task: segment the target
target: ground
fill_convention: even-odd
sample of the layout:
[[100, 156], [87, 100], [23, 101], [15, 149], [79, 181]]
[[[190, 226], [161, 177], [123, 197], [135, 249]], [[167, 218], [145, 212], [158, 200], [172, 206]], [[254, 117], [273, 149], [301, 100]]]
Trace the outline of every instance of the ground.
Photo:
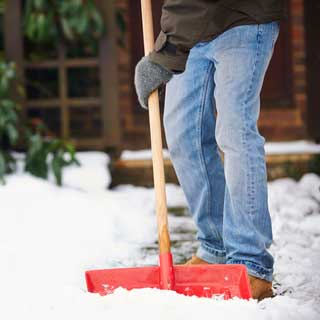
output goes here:
[[[199, 319], [211, 317], [217, 319], [298, 319], [316, 320], [320, 318], [320, 297], [319, 293], [320, 279], [320, 177], [310, 173], [297, 182], [291, 179], [282, 179], [269, 183], [269, 200], [274, 232], [274, 243], [271, 250], [276, 259], [275, 278], [276, 289], [279, 294], [275, 299], [267, 299], [260, 303], [237, 299], [226, 301], [182, 296], [172, 292], [147, 289], [128, 292], [120, 288], [113, 295], [102, 297], [86, 292], [84, 270], [95, 268], [108, 268], [117, 266], [139, 266], [157, 263], [156, 231], [153, 190], [124, 185], [112, 191], [106, 189], [111, 177], [105, 169], [108, 159], [103, 153], [80, 153], [78, 157], [83, 165], [79, 168], [66, 169], [64, 187], [60, 188], [49, 182], [20, 173], [7, 177], [7, 184], [0, 187], [0, 319], [30, 319], [34, 320], [65, 319], [187, 319]], [[196, 248], [195, 229], [186, 209], [186, 204], [182, 191], [178, 186], [167, 185], [168, 206], [181, 209], [171, 209], [169, 221], [174, 248], [175, 263], [181, 262], [192, 254]]]

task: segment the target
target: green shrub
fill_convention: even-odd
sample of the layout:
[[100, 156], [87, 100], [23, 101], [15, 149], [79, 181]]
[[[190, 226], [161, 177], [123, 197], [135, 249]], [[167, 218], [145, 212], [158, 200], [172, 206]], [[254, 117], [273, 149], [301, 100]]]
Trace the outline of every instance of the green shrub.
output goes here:
[[312, 172], [317, 174], [320, 175], [320, 154], [315, 154], [317, 155], [314, 155], [309, 163], [309, 172]]
[[16, 166], [16, 162], [12, 155], [8, 152], [4, 152], [4, 151], [0, 149], [0, 182], [1, 184], [5, 184], [5, 182], [4, 175], [7, 173], [11, 173], [15, 171]]
[[[80, 165], [76, 158], [74, 146], [69, 142], [62, 139], [49, 137], [47, 135], [47, 130], [44, 124], [39, 124], [35, 130], [31, 130], [28, 126], [24, 126], [19, 120], [19, 114], [18, 105], [14, 101], [10, 99], [10, 89], [12, 82], [16, 77], [15, 67], [13, 63], [0, 62], [0, 183], [5, 184], [4, 178], [5, 174], [14, 172], [16, 168], [16, 161], [12, 154], [12, 151], [19, 140], [25, 143], [26, 148], [25, 171], [29, 172], [35, 176], [47, 179], [51, 169], [58, 185], [62, 185], [62, 172], [63, 168], [72, 164]], [[18, 126], [24, 128], [19, 131]]]
[[47, 43], [51, 41], [55, 41], [58, 36], [58, 30], [56, 25], [55, 20], [54, 12], [51, 7], [52, 7], [51, 1], [41, 0], [27, 0], [25, 6], [24, 27], [24, 31], [27, 38], [35, 42], [40, 43]]
[[33, 133], [28, 132], [27, 139], [28, 145], [25, 162], [25, 171], [30, 173], [35, 176], [42, 178], [47, 179], [49, 174], [50, 169], [51, 169], [57, 184], [61, 186], [62, 184], [62, 172], [63, 168], [72, 164], [80, 165], [75, 156], [75, 149], [73, 145], [65, 140], [54, 138], [46, 138], [42, 136], [40, 131], [38, 128], [37, 132]]
[[15, 77], [16, 76], [15, 67], [13, 63], [0, 62], [0, 183], [4, 184], [4, 174], [12, 172], [15, 170], [15, 160], [12, 156], [10, 151], [15, 144], [17, 143], [19, 135], [18, 128], [18, 106], [14, 101], [10, 99], [9, 95], [11, 84]]
[[71, 1], [63, 1], [59, 2], [58, 9], [60, 20], [61, 28], [64, 36], [66, 40], [71, 41], [82, 40], [99, 39], [104, 32], [104, 22], [102, 17], [92, 0], [73, 0]]
[[25, 35], [30, 40], [39, 43], [47, 43], [53, 41], [63, 40], [71, 42], [80, 41], [89, 41], [96, 40], [100, 38], [104, 32], [105, 27], [103, 19], [99, 11], [92, 0], [76, 0], [62, 1], [54, 0], [50, 1], [44, 0], [27, 0], [25, 9], [24, 24]]

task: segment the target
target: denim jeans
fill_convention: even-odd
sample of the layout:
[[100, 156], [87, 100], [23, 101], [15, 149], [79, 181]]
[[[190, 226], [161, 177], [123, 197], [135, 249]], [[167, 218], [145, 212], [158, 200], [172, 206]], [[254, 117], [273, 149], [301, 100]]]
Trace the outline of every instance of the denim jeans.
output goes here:
[[[265, 24], [239, 26], [228, 30], [210, 42], [201, 42], [191, 49], [186, 68], [182, 74], [175, 75], [167, 85], [164, 118], [164, 123], [167, 142], [173, 164], [179, 180], [187, 199], [189, 207], [198, 230], [198, 238], [200, 245], [197, 256], [210, 263], [245, 264], [250, 275], [272, 282], [273, 258], [268, 251], [272, 241], [272, 231], [267, 199], [267, 182], [264, 145], [265, 140], [259, 133], [257, 125], [260, 108], [260, 94], [265, 74], [271, 58], [279, 30], [277, 21]], [[224, 166], [221, 160], [219, 149], [224, 153]]]

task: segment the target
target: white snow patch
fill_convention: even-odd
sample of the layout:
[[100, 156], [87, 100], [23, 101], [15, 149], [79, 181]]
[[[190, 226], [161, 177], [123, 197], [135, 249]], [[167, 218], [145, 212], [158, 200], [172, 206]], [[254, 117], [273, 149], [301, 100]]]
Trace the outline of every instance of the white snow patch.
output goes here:
[[64, 185], [71, 187], [78, 188], [82, 190], [89, 191], [98, 191], [106, 188], [110, 185], [111, 181], [111, 176], [107, 168], [109, 164], [110, 160], [107, 154], [100, 152], [77, 152], [77, 158], [81, 165], [80, 167], [75, 165], [69, 166], [64, 169]]
[[[142, 150], [124, 150], [121, 154], [121, 159], [124, 160], [151, 160], [152, 158], [152, 153], [150, 149], [144, 149]], [[167, 149], [163, 149], [163, 158], [166, 159], [170, 158], [169, 152]]]
[[[29, 319], [35, 320], [66, 319], [151, 319], [199, 319], [211, 317], [229, 320], [240, 319], [255, 320], [306, 319], [315, 320], [320, 318], [319, 297], [320, 275], [320, 208], [319, 193], [320, 177], [310, 174], [305, 176], [298, 182], [288, 179], [277, 180], [269, 184], [269, 200], [274, 230], [274, 243], [272, 251], [276, 259], [275, 278], [285, 288], [292, 287], [291, 294], [266, 300], [259, 304], [254, 301], [244, 301], [237, 299], [225, 301], [183, 296], [175, 293], [148, 289], [128, 291], [119, 288], [113, 295], [103, 297], [87, 293], [84, 281], [84, 271], [88, 269], [144, 265], [149, 262], [141, 256], [141, 248], [153, 243], [157, 237], [154, 208], [154, 195], [152, 189], [122, 186], [112, 191], [105, 189], [109, 182], [109, 174], [106, 170], [107, 158], [102, 154], [89, 153], [80, 155], [81, 167], [66, 175], [66, 186], [60, 188], [49, 182], [21, 173], [7, 177], [7, 184], [0, 187], [0, 319], [12, 320]], [[186, 205], [181, 188], [168, 184], [168, 206]], [[186, 224], [192, 221], [186, 217]]]
[[297, 140], [299, 141], [279, 142], [269, 142], [265, 144], [265, 150], [267, 155], [286, 154], [316, 154], [320, 153], [320, 144], [317, 144], [310, 141], [302, 140]]

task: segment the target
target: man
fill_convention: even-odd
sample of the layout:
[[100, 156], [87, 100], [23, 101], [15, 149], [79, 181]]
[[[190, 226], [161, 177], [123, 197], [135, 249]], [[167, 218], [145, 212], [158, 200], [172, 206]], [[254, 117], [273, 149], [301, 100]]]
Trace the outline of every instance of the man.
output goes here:
[[[136, 67], [135, 82], [140, 103], [147, 109], [148, 99], [151, 92], [167, 82], [164, 117], [164, 124], [167, 142], [173, 164], [189, 205], [194, 220], [197, 226], [200, 246], [196, 254], [187, 264], [214, 263], [243, 264], [247, 266], [253, 297], [260, 300], [272, 296], [273, 257], [268, 251], [272, 241], [272, 232], [267, 200], [267, 186], [264, 144], [264, 139], [258, 132], [257, 123], [260, 106], [260, 94], [265, 74], [271, 58], [279, 30], [278, 21], [283, 17], [283, 4], [281, 0], [166, 0], [163, 6], [161, 21], [161, 32], [157, 39], [154, 51], [148, 56], [143, 58]], [[223, 168], [218, 148], [224, 153], [224, 168]]]

